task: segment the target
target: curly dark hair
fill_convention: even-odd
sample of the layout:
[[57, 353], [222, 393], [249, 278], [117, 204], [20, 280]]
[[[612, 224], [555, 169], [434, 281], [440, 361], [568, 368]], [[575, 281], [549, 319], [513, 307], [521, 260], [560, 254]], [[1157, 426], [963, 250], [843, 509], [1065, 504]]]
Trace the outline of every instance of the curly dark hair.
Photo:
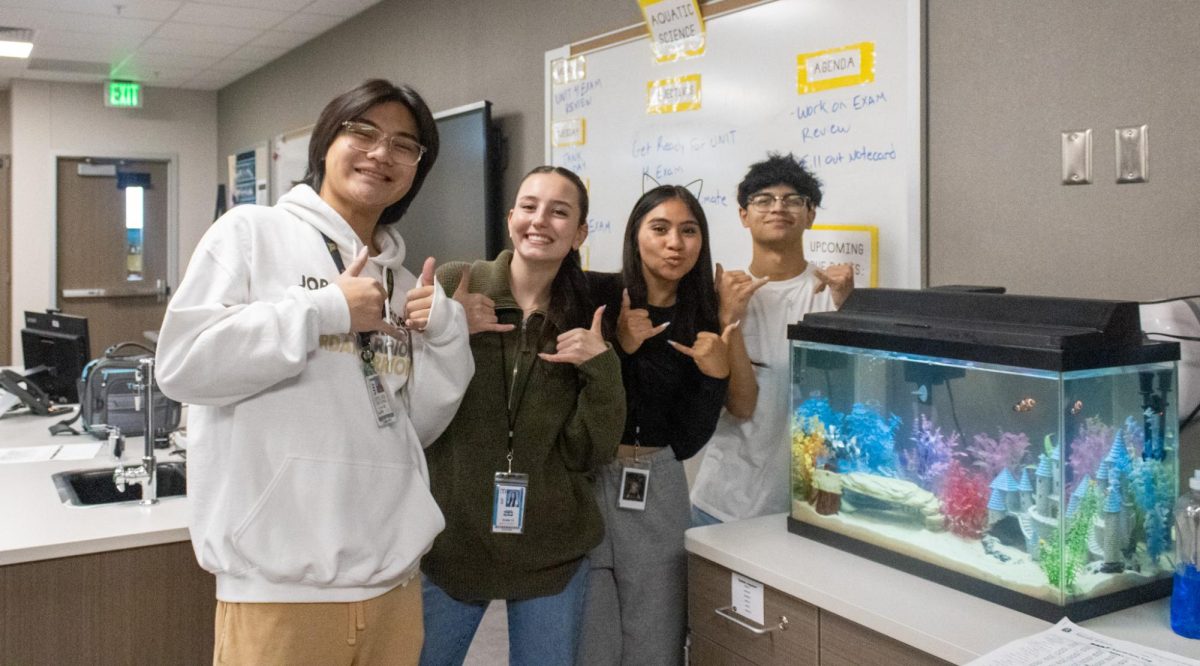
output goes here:
[[307, 171], [302, 181], [319, 193], [325, 173], [325, 157], [330, 146], [342, 130], [342, 122], [360, 119], [371, 107], [388, 102], [399, 103], [411, 112], [417, 124], [419, 142], [427, 149], [418, 164], [411, 186], [403, 198], [383, 210], [378, 221], [382, 225], [392, 224], [401, 218], [419, 191], [439, 152], [439, 137], [436, 123], [425, 101], [414, 89], [406, 85], [395, 85], [385, 79], [371, 79], [336, 97], [325, 106], [314, 127], [309, 144]]
[[798, 160], [791, 152], [785, 156], [778, 153], [768, 153], [768, 159], [751, 165], [737, 188], [737, 201], [742, 210], [747, 207], [749, 197], [765, 188], [777, 185], [788, 185], [795, 189], [797, 193], [807, 196], [814, 207], [819, 207], [822, 198], [821, 183], [813, 173], [807, 169], [803, 160]]

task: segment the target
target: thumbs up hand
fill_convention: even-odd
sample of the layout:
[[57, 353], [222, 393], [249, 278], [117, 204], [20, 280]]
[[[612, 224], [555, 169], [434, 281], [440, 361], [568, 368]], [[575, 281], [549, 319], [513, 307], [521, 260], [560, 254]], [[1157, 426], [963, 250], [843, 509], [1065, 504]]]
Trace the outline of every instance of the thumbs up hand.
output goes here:
[[559, 363], [571, 363], [578, 366], [607, 350], [601, 331], [601, 323], [605, 306], [601, 306], [595, 312], [591, 327], [587, 329], [581, 328], [572, 329], [558, 336], [555, 354], [539, 353], [539, 357], [545, 361]]
[[384, 321], [384, 303], [387, 297], [386, 291], [377, 279], [360, 275], [368, 260], [368, 248], [364, 246], [351, 263], [334, 281], [343, 293], [348, 305], [351, 319], [349, 332], [354, 333], [391, 329], [390, 323]]
[[498, 323], [493, 300], [482, 294], [470, 293], [470, 264], [463, 269], [457, 288], [452, 297], [462, 305], [466, 314], [468, 324], [469, 334], [473, 335], [480, 332], [505, 332], [513, 330], [514, 325]]
[[706, 375], [719, 379], [730, 376], [730, 367], [728, 349], [730, 337], [735, 329], [739, 326], [741, 322], [734, 322], [725, 327], [721, 335], [706, 331], [700, 332], [693, 346], [689, 347], [673, 341], [667, 341], [677, 350], [692, 358], [701, 372]]
[[428, 324], [434, 297], [434, 270], [437, 263], [433, 257], [428, 257], [424, 263], [421, 275], [418, 281], [418, 285], [406, 293], [405, 317], [405, 326], [412, 330], [423, 331]]
[[622, 295], [622, 302], [617, 324], [617, 332], [618, 342], [625, 354], [632, 354], [641, 346], [644, 341], [657, 335], [667, 328], [671, 322], [666, 322], [656, 327], [652, 323], [647, 309], [632, 309], [628, 289], [624, 289]]

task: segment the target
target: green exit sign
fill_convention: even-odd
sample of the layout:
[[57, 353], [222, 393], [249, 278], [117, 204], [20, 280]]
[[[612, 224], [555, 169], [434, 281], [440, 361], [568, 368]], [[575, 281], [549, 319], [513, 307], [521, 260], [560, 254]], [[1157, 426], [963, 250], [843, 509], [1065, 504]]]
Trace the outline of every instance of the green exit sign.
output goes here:
[[108, 81], [105, 90], [105, 105], [109, 107], [130, 108], [140, 108], [142, 104], [142, 92], [140, 83], [123, 81]]

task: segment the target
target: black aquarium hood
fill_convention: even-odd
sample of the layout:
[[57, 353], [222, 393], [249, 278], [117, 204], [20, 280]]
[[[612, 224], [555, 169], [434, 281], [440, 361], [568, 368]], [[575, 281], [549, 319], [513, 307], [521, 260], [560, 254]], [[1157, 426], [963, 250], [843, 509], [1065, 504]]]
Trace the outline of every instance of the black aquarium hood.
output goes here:
[[1146, 340], [1141, 330], [1139, 308], [1136, 302], [1015, 295], [944, 290], [855, 289], [839, 311], [807, 314], [801, 322], [788, 326], [789, 339], [1062, 372], [1174, 360], [1180, 359], [1179, 343]]

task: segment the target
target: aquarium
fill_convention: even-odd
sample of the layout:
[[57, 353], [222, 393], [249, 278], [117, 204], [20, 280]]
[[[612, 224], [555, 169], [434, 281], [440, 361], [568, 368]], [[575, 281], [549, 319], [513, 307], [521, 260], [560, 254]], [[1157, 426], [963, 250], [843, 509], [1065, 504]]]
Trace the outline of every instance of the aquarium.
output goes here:
[[839, 312], [810, 315], [791, 327], [791, 531], [1051, 621], [1067, 616], [1079, 621], [1170, 594], [1173, 569], [1172, 510], [1178, 487], [1177, 343], [1147, 341], [1141, 334], [1136, 303], [882, 289], [856, 291]]

